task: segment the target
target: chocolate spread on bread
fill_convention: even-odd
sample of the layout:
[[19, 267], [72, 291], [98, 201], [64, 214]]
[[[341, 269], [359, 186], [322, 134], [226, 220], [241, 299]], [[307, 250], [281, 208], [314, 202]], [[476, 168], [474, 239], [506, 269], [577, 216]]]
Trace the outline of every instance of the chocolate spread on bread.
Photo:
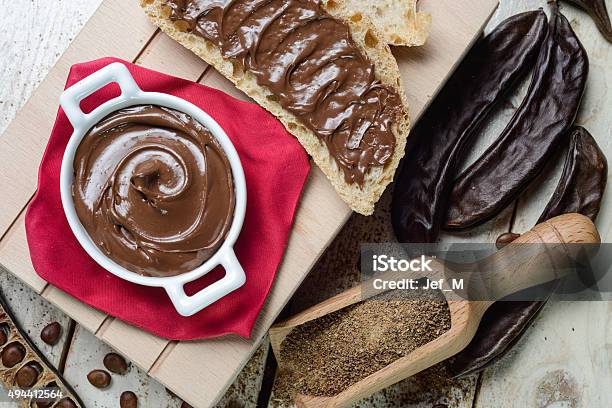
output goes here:
[[170, 18], [189, 32], [204, 38], [218, 47], [224, 57], [236, 61], [255, 75], [258, 84], [268, 89], [276, 98], [282, 107], [294, 115], [325, 144], [349, 183], [363, 185], [365, 176], [370, 168], [384, 165], [392, 157], [396, 142], [392, 129], [398, 122], [403, 114], [401, 98], [395, 90], [380, 83], [375, 76], [375, 68], [352, 38], [348, 25], [326, 12], [316, 0], [167, 0], [166, 5], [170, 10]]
[[161, 107], [148, 105], [128, 108], [112, 113], [96, 125], [85, 135], [76, 152], [74, 166], [73, 196], [77, 215], [93, 241], [102, 251], [117, 263], [134, 272], [151, 276], [171, 276], [193, 270], [208, 260], [224, 241], [232, 222], [235, 202], [234, 184], [230, 164], [222, 148], [207, 128], [184, 113]]

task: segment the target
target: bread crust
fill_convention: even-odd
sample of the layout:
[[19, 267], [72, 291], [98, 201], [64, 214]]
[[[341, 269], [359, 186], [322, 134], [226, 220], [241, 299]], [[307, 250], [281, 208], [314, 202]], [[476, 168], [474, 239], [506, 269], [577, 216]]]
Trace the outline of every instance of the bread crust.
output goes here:
[[352, 210], [364, 215], [371, 215], [377, 202], [387, 186], [393, 179], [395, 172], [404, 153], [407, 138], [410, 128], [407, 99], [402, 86], [399, 68], [396, 61], [382, 35], [366, 17], [362, 18], [358, 21], [352, 21], [345, 0], [334, 0], [331, 8], [327, 2], [323, 4], [331, 15], [347, 22], [350, 28], [352, 37], [362, 50], [375, 65], [375, 75], [382, 83], [395, 89], [403, 103], [403, 114], [393, 130], [396, 140], [396, 147], [393, 155], [384, 166], [372, 167], [366, 175], [362, 186], [356, 183], [349, 184], [344, 179], [344, 175], [327, 148], [312, 131], [307, 128], [294, 115], [287, 111], [276, 101], [276, 97], [267, 89], [258, 85], [254, 75], [243, 68], [239, 62], [223, 58], [219, 49], [211, 42], [197, 35], [181, 31], [169, 18], [169, 10], [164, 7], [164, 0], [139, 0], [141, 6], [150, 20], [166, 34], [197, 55], [213, 67], [256, 102], [277, 117], [289, 132], [299, 140], [315, 163], [323, 172], [341, 197]]

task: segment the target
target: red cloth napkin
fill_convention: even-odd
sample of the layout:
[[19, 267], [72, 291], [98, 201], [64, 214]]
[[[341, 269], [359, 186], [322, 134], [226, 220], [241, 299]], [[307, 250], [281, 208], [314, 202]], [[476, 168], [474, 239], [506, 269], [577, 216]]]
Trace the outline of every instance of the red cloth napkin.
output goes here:
[[[245, 285], [192, 317], [182, 317], [177, 313], [163, 289], [141, 286], [122, 280], [103, 269], [88, 256], [71, 232], [61, 204], [59, 186], [60, 167], [63, 153], [73, 130], [61, 107], [40, 166], [37, 192], [27, 211], [26, 222], [27, 239], [34, 268], [43, 279], [91, 306], [161, 337], [179, 340], [202, 339], [233, 333], [248, 338], [271, 286], [285, 249], [300, 195], [310, 169], [308, 158], [302, 147], [271, 114], [254, 104], [240, 101], [220, 91], [185, 80], [155, 72], [114, 58], [105, 58], [95, 61], [74, 65], [69, 73], [67, 87], [113, 62], [123, 62], [143, 90], [167, 93], [188, 100], [208, 113], [223, 127], [235, 146], [241, 158], [246, 176], [248, 200], [245, 223], [234, 249], [247, 275]], [[87, 112], [119, 94], [118, 87], [108, 86], [83, 101], [82, 107]], [[186, 286], [187, 293], [191, 294], [223, 276], [223, 270], [218, 268], [206, 276]]]

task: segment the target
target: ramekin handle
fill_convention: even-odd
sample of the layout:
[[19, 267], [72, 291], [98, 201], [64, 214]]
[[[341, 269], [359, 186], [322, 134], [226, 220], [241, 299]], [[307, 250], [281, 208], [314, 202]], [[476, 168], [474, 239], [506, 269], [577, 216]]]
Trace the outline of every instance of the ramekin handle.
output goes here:
[[126, 66], [121, 63], [116, 62], [110, 64], [78, 82], [64, 91], [60, 97], [60, 103], [66, 115], [74, 128], [78, 128], [87, 121], [88, 117], [95, 114], [97, 110], [102, 109], [108, 102], [99, 106], [91, 112], [87, 114], [83, 112], [80, 106], [81, 101], [98, 90], [111, 83], [117, 83], [121, 91], [121, 95], [111, 101], [115, 101], [119, 98], [127, 100], [138, 95], [142, 92]]
[[237, 258], [233, 249], [229, 248], [221, 255], [220, 264], [225, 270], [225, 276], [221, 279], [208, 286], [192, 296], [188, 296], [184, 290], [183, 283], [178, 283], [165, 286], [168, 295], [179, 314], [183, 316], [191, 316], [242, 286], [246, 280], [246, 276], [242, 267]]

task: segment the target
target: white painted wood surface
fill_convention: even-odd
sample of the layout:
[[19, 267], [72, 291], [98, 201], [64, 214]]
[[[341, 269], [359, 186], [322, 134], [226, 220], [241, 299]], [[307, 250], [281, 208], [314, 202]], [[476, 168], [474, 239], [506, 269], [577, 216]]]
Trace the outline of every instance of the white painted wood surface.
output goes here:
[[[605, 400], [612, 385], [612, 331], [612, 306], [601, 302], [582, 303], [550, 302], [525, 336], [501, 362], [484, 373], [476, 399], [472, 391], [450, 406], [503, 407], [517, 406], [556, 407], [568, 406], [603, 407], [612, 406], [612, 401]], [[0, 0], [0, 42], [4, 55], [0, 62], [0, 79], [3, 85], [0, 89], [0, 134], [102, 0], [54, 1]], [[125, 378], [113, 377], [114, 384], [110, 391], [101, 393], [86, 383], [85, 376], [90, 368], [101, 367], [101, 358], [109, 350], [102, 342], [81, 327], [77, 326], [66, 364], [66, 375], [89, 406], [116, 407], [119, 393], [128, 387], [142, 395], [145, 401], [155, 401], [152, 406], [178, 406], [177, 400], [169, 397], [161, 385], [133, 366]], [[608, 156], [612, 158], [612, 116], [610, 112], [612, 97], [607, 85], [612, 83], [612, 47], [603, 40], [585, 14], [568, 5], [563, 8], [589, 52], [591, 63], [589, 87], [578, 121], [590, 130]], [[0, 284], [21, 323], [51, 361], [57, 364], [65, 341], [69, 318], [11, 276], [2, 271]], [[513, 230], [521, 232], [530, 228], [556, 185], [559, 166], [525, 199], [520, 201]], [[254, 406], [260, 378], [258, 374], [265, 358], [265, 347], [258, 351], [251, 365], [255, 368], [244, 370], [251, 378], [241, 378], [222, 402], [222, 406], [236, 400]], [[466, 235], [450, 235], [444, 239], [490, 241], [509, 227], [511, 208], [493, 222]], [[408, 383], [402, 383], [368, 400], [367, 405], [379, 407], [402, 404], [402, 396], [417, 391]], [[545, 6], [546, 0], [503, 0], [489, 27], [493, 26], [507, 16], [524, 9]], [[65, 329], [62, 341], [55, 347], [42, 345], [38, 335], [45, 324], [54, 320], [60, 321]], [[605, 241], [612, 240], [612, 200], [609, 188], [598, 224]], [[487, 129], [475, 152], [482, 151], [511, 115], [511, 109], [503, 109]], [[515, 106], [521, 100], [515, 97], [510, 100]]]
[[0, 0], [0, 48], [4, 52], [0, 61], [0, 112], [0, 133], [2, 133], [8, 124], [68, 46], [74, 37], [103, 0], [38, 0], [34, 1], [20, 0]]

